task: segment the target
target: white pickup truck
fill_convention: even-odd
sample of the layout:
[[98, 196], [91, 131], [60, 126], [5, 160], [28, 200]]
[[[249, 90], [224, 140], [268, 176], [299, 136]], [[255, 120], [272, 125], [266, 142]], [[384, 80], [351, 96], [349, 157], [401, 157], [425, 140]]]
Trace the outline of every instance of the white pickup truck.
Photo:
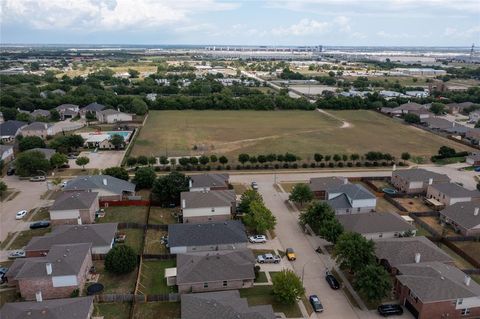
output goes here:
[[257, 259], [257, 262], [261, 264], [266, 263], [278, 263], [281, 261], [281, 257], [277, 255], [269, 254], [264, 254], [262, 255], [258, 255], [256, 259]]

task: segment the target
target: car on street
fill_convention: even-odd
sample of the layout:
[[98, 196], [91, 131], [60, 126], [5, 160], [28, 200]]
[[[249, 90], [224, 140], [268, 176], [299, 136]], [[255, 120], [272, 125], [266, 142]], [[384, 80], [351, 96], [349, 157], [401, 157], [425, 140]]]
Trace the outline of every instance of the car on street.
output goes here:
[[340, 285], [337, 279], [332, 275], [330, 271], [327, 271], [326, 274], [325, 278], [327, 282], [332, 289], [336, 290], [340, 288]]
[[9, 167], [7, 171], [7, 175], [10, 176], [15, 174], [15, 167]]
[[250, 236], [249, 239], [250, 243], [265, 243], [267, 240], [265, 235], [252, 235], [254, 236]]
[[271, 254], [264, 254], [262, 255], [258, 255], [256, 259], [257, 259], [257, 262], [261, 264], [266, 263], [274, 263], [276, 264], [280, 262], [281, 260], [280, 256]]
[[45, 220], [41, 221], [39, 221], [31, 223], [29, 227], [31, 229], [33, 229], [46, 228], [50, 226], [50, 222]]
[[45, 176], [33, 176], [35, 177], [31, 177], [29, 180], [32, 182], [41, 182], [46, 180]]
[[251, 184], [252, 189], [254, 190], [258, 190], [258, 185], [256, 181], [253, 181]]
[[22, 258], [26, 257], [25, 251], [23, 250], [17, 250], [15, 251], [14, 251], [8, 254], [8, 259], [11, 259]]
[[309, 300], [312, 306], [314, 311], [317, 312], [323, 312], [323, 306], [319, 299], [317, 295], [310, 295], [309, 298]]
[[385, 317], [390, 316], [397, 315], [401, 315], [403, 314], [403, 310], [401, 306], [397, 304], [386, 304], [378, 306], [377, 310], [379, 314]]
[[293, 261], [296, 260], [296, 256], [294, 251], [293, 248], [287, 248], [286, 250], [286, 254], [287, 258], [289, 261]]
[[16, 220], [20, 220], [21, 219], [27, 215], [27, 211], [25, 210], [20, 210], [22, 211], [17, 212], [15, 218]]
[[3, 284], [6, 280], [6, 279], [5, 275], [8, 270], [8, 268], [6, 267], [0, 267], [0, 284]]
[[480, 167], [475, 167], [474, 170], [476, 172], [480, 172]]

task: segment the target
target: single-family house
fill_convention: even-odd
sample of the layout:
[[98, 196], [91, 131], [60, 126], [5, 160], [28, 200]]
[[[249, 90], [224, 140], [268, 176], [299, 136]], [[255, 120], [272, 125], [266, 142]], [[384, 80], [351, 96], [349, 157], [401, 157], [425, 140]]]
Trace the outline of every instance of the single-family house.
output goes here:
[[418, 111], [424, 109], [428, 109], [428, 107], [427, 106], [412, 102], [409, 102], [393, 108], [383, 108], [382, 107], [381, 112], [392, 115], [399, 115], [408, 114], [412, 112], [413, 111]]
[[62, 244], [91, 243], [92, 254], [97, 255], [104, 255], [108, 253], [113, 246], [118, 228], [118, 223], [97, 223], [99, 224], [76, 225], [60, 225], [53, 228], [53, 231], [43, 236], [34, 236], [24, 248], [27, 257], [38, 257], [45, 256], [53, 245]]
[[99, 210], [98, 192], [89, 192], [81, 191], [79, 192], [63, 192], [56, 198], [49, 210], [50, 215], [50, 219], [53, 225], [66, 224], [90, 224], [95, 222], [95, 215]]
[[116, 147], [110, 142], [111, 138], [111, 135], [107, 134], [93, 134], [88, 136], [88, 137], [85, 141], [84, 146], [88, 148], [109, 149], [113, 149]]
[[463, 113], [464, 109], [471, 107], [474, 103], [470, 102], [464, 102], [462, 103], [452, 103], [446, 104], [446, 107], [449, 113], [454, 114]]
[[376, 196], [366, 189], [363, 185], [347, 183], [335, 188], [327, 190], [327, 195], [326, 202], [335, 212], [335, 214], [343, 214], [364, 213], [374, 211], [376, 206]]
[[235, 220], [231, 220], [223, 222], [200, 224], [170, 224], [168, 227], [168, 241], [171, 254], [175, 254], [191, 252], [206, 252], [226, 250], [246, 249], [248, 242], [244, 225], [241, 221]]
[[414, 317], [418, 319], [443, 318], [455, 319], [466, 318], [480, 318], [480, 285], [473, 280], [466, 274], [455, 266], [449, 265], [439, 262], [425, 262], [401, 265], [398, 268], [398, 274], [395, 279], [394, 290], [397, 297], [402, 305], [411, 312]]
[[53, 131], [53, 125], [49, 123], [39, 122], [33, 122], [28, 125], [21, 128], [21, 135], [26, 136], [36, 136], [41, 138], [46, 140], [47, 136], [51, 136], [54, 134]]
[[478, 128], [475, 128], [468, 130], [465, 135], [465, 139], [466, 139], [475, 145], [478, 145], [480, 141], [480, 129]]
[[416, 229], [399, 215], [395, 213], [387, 212], [384, 213], [374, 212], [368, 213], [336, 215], [336, 219], [342, 224], [343, 228], [347, 231], [359, 233], [368, 239], [391, 238], [401, 237], [408, 233], [414, 236], [416, 232]]
[[100, 201], [114, 200], [122, 200], [135, 195], [135, 184], [107, 175], [91, 175], [87, 176], [80, 176], [67, 182], [63, 188], [64, 192], [88, 191], [93, 192], [97, 192]]
[[469, 113], [469, 122], [473, 123], [477, 123], [480, 119], [480, 110], [476, 110]]
[[95, 102], [93, 103], [91, 103], [84, 107], [79, 110], [80, 117], [82, 118], [86, 118], [86, 114], [89, 113], [96, 117], [96, 115], [97, 112], [106, 109], [106, 106]]
[[473, 166], [480, 166], [480, 153], [473, 153], [475, 154], [471, 154], [467, 156], [466, 157], [466, 163]]
[[6, 145], [0, 144], [0, 159], [3, 163], [7, 163], [14, 159], [13, 145]]
[[52, 156], [56, 153], [55, 149], [43, 148], [34, 148], [26, 151], [27, 152], [33, 152], [33, 151], [42, 153], [48, 161], [49, 160], [50, 160]]
[[425, 193], [429, 184], [446, 183], [451, 182], [448, 176], [444, 174], [440, 174], [423, 169], [407, 169], [405, 170], [395, 170], [392, 174], [391, 183], [398, 191], [403, 193], [412, 194]]
[[228, 190], [229, 184], [229, 174], [211, 174], [207, 173], [205, 174], [194, 175], [190, 176], [189, 187], [190, 192], [199, 191], [222, 190]]
[[429, 92], [428, 90], [426, 90], [421, 91], [406, 91], [405, 94], [406, 95], [410, 97], [423, 98], [427, 98], [429, 96]]
[[318, 178], [311, 178], [308, 185], [310, 189], [314, 194], [315, 198], [319, 200], [327, 200], [327, 191], [330, 189], [334, 189], [340, 187], [340, 186], [348, 183], [348, 179], [343, 177], [320, 177]]
[[446, 206], [454, 204], [460, 202], [468, 202], [474, 200], [480, 199], [480, 192], [475, 190], [475, 191], [468, 190], [459, 185], [455, 183], [441, 183], [437, 184], [428, 185], [426, 199], [433, 199], [441, 203]]
[[0, 138], [2, 142], [10, 142], [14, 140], [16, 136], [20, 134], [21, 128], [25, 127], [28, 123], [21, 121], [12, 120], [8, 120], [0, 124]]
[[68, 298], [77, 289], [81, 291], [86, 281], [87, 275], [92, 265], [91, 247], [91, 243], [81, 243], [79, 244], [53, 245], [45, 257], [22, 258], [16, 259], [5, 275], [10, 285], [13, 284], [17, 287], [22, 297], [26, 300], [35, 300], [41, 293], [41, 299], [45, 299]]
[[64, 120], [68, 118], [73, 118], [77, 116], [79, 112], [79, 107], [78, 105], [70, 104], [62, 104], [58, 106], [55, 109], [59, 112], [61, 120]]
[[426, 119], [430, 118], [434, 114], [432, 113], [426, 109], [418, 109], [420, 110], [415, 110], [409, 111], [409, 114], [413, 114], [417, 115], [420, 119], [421, 123], [422, 122]]
[[250, 249], [242, 249], [231, 251], [218, 251], [206, 253], [194, 253], [178, 254], [177, 257], [175, 282], [178, 288], [179, 293], [204, 292], [227, 290], [246, 288], [253, 287], [253, 282], [255, 278], [254, 270], [255, 262], [255, 257]]
[[124, 122], [128, 122], [133, 120], [133, 118], [131, 114], [129, 114], [112, 109], [107, 109], [105, 110], [97, 111], [96, 113], [96, 117], [99, 122], [104, 123], [112, 124], [113, 123]]
[[480, 235], [480, 202], [461, 202], [448, 206], [444, 209], [440, 211], [440, 222], [451, 225], [455, 230], [465, 236], [476, 236]]
[[275, 319], [276, 317], [271, 305], [263, 305], [249, 306], [248, 302], [246, 298], [241, 298], [238, 290], [232, 290], [228, 291], [212, 292], [207, 293], [185, 294], [181, 294], [181, 319], [207, 319], [211, 318], [234, 319]]
[[6, 303], [0, 310], [0, 318], [7, 319], [25, 319], [29, 318], [34, 319], [58, 319], [62, 318], [79, 319], [91, 319], [94, 309], [93, 296], [47, 300], [42, 300], [41, 294], [38, 294], [36, 301], [24, 302], [16, 302]]
[[49, 118], [50, 116], [50, 112], [48, 110], [40, 109], [36, 109], [30, 114], [33, 119], [42, 118]]
[[187, 192], [181, 192], [181, 205], [183, 220], [184, 223], [191, 223], [214, 222], [230, 220], [232, 216], [236, 211], [236, 193], [232, 190], [213, 190], [211, 191]]
[[375, 254], [378, 261], [381, 264], [394, 275], [400, 265], [424, 262], [436, 261], [452, 265], [454, 265], [454, 260], [445, 252], [424, 236], [416, 236], [414, 237], [392, 238], [374, 240], [375, 246]]

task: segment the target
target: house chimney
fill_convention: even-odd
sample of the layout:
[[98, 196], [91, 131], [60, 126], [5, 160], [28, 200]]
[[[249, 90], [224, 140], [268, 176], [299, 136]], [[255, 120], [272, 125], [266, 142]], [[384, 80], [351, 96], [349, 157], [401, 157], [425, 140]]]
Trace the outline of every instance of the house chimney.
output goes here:
[[421, 254], [419, 253], [415, 253], [415, 263], [420, 263], [421, 258]]
[[433, 183], [433, 178], [429, 178], [428, 181], [428, 185], [432, 185]]
[[193, 184], [193, 182], [190, 178], [189, 183], [189, 188], [192, 188]]
[[464, 280], [465, 285], [468, 286], [470, 285], [471, 277], [467, 275], [465, 275]]
[[35, 294], [36, 300], [38, 302], [42, 302], [43, 300], [41, 291], [37, 291]]
[[107, 186], [108, 183], [106, 178], [103, 178], [103, 185]]
[[78, 225], [82, 225], [82, 221], [80, 216], [78, 216], [77, 219], [77, 223]]
[[186, 208], [186, 200], [184, 199], [182, 199], [182, 207], [183, 209]]
[[474, 216], [478, 216], [480, 208], [478, 207], [477, 206], [474, 210]]
[[348, 179], [346, 178], [344, 178], [344, 184], [348, 184]]
[[52, 264], [50, 263], [46, 263], [46, 269], [47, 275], [51, 275], [52, 273]]
[[395, 171], [396, 169], [396, 163], [395, 165], [394, 163], [393, 168], [392, 170]]

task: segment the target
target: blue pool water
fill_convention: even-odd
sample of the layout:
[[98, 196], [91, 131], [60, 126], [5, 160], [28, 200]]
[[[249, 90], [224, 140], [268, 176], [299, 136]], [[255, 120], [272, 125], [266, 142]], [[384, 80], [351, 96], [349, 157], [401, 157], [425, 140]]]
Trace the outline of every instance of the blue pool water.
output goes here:
[[116, 135], [120, 135], [125, 138], [126, 138], [132, 133], [129, 131], [109, 131], [105, 132], [105, 133], [111, 136]]

